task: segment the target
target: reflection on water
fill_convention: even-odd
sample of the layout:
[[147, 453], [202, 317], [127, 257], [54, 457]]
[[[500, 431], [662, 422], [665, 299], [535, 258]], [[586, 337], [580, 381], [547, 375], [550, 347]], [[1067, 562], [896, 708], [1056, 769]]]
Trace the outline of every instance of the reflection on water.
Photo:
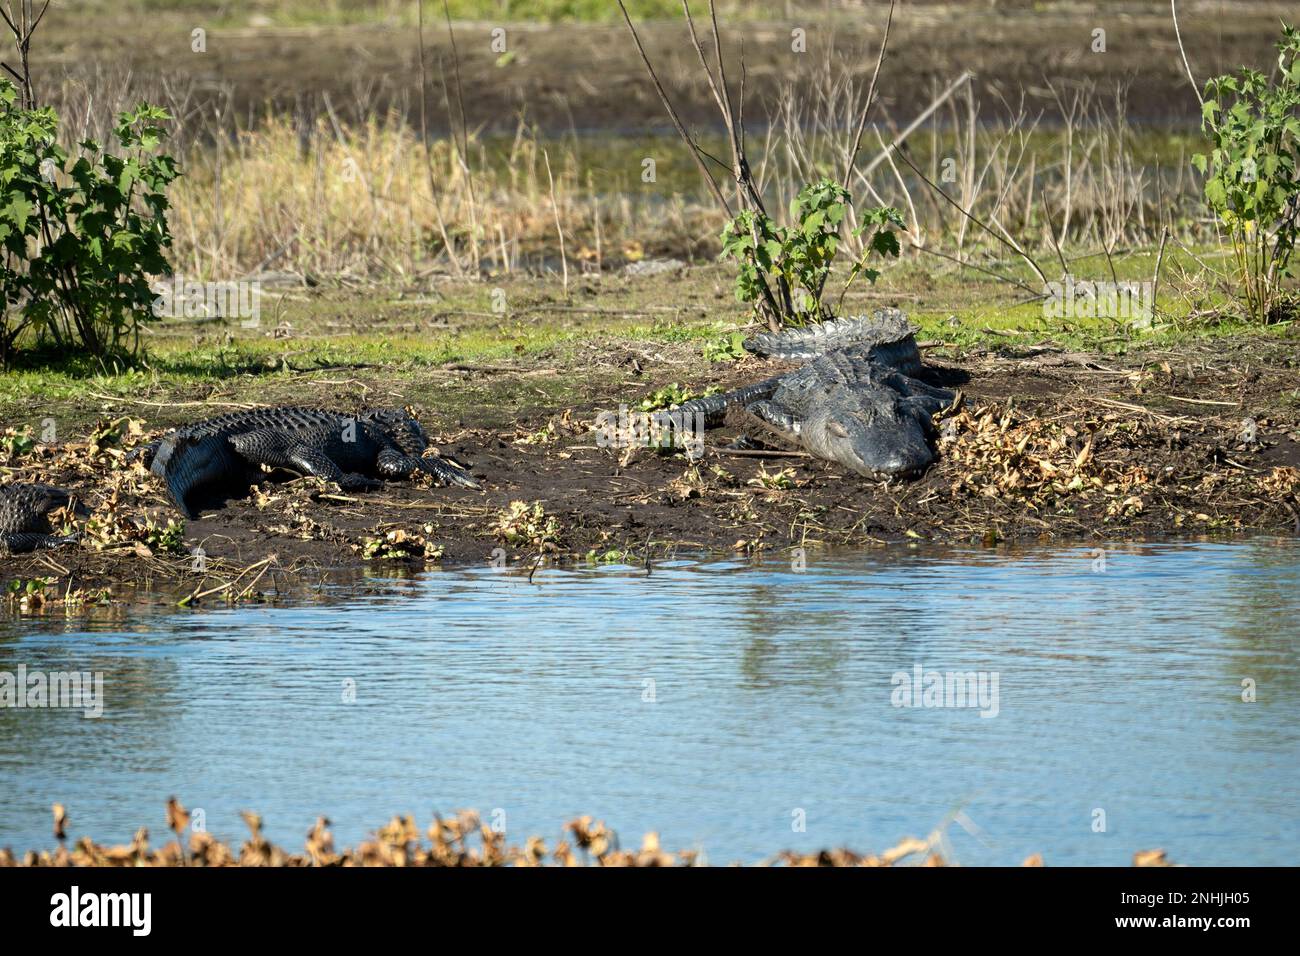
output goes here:
[[[488, 569], [435, 573], [328, 605], [183, 613], [101, 621], [0, 620], [0, 671], [102, 671], [105, 683], [104, 717], [91, 721], [70, 710], [0, 709], [0, 844], [19, 850], [50, 845], [50, 803], [69, 805], [72, 834], [125, 842], [142, 822], [163, 834], [163, 801], [171, 794], [204, 811], [210, 831], [240, 838], [239, 809], [260, 810], [272, 839], [297, 847], [318, 813], [331, 818], [339, 841], [351, 844], [396, 812], [502, 809], [510, 837], [556, 836], [559, 823], [580, 813], [595, 813], [630, 839], [655, 828], [669, 847], [703, 846], [712, 861], [757, 860], [778, 849], [842, 845], [877, 850], [930, 829], [961, 807], [979, 832], [950, 829], [960, 863], [1013, 863], [1038, 850], [1058, 864], [1125, 863], [1134, 849], [1159, 845], [1187, 863], [1296, 863], [1300, 705], [1300, 547], [1291, 540], [1133, 546], [1108, 551], [1046, 550], [1016, 553], [895, 550], [811, 557], [804, 572], [783, 563], [673, 562], [645, 570], [539, 571], [533, 580]], [[996, 677], [996, 717], [974, 707], [893, 706], [917, 666], [929, 673]], [[1253, 681], [1258, 699], [1243, 703], [1243, 680]]]

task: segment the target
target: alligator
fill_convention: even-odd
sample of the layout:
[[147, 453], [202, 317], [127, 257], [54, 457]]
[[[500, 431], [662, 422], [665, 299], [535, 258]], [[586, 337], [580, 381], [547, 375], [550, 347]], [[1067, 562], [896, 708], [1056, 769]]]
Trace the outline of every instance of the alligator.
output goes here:
[[813, 454], [870, 477], [918, 477], [935, 460], [933, 415], [957, 401], [955, 393], [919, 380], [923, 365], [913, 330], [902, 311], [887, 308], [866, 316], [831, 320], [806, 327], [752, 336], [743, 343], [747, 350], [764, 357], [804, 362], [798, 369], [718, 395], [694, 399], [677, 406], [674, 412], [701, 416], [707, 429], [726, 422], [729, 409], [741, 408], [761, 424]]
[[69, 491], [52, 485], [35, 483], [14, 483], [0, 488], [0, 552], [22, 553], [76, 542], [78, 534], [60, 535], [55, 533], [50, 521], [51, 513], [65, 508], [79, 516], [87, 516], [90, 510]]
[[479, 487], [464, 466], [452, 459], [423, 454], [430, 444], [420, 424], [408, 412], [389, 409], [368, 409], [355, 416], [325, 409], [285, 406], [235, 412], [184, 426], [141, 448], [139, 459], [156, 475], [164, 479], [171, 499], [187, 518], [196, 519], [203, 508], [217, 507], [228, 499], [244, 495], [259, 479], [263, 466], [327, 479], [349, 492], [381, 487], [380, 478], [409, 477], [418, 472], [430, 473], [443, 484]]

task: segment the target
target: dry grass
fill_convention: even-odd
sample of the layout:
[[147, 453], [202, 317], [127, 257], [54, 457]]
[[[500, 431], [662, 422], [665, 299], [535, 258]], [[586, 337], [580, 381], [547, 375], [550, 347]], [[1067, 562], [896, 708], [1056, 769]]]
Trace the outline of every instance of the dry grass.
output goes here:
[[[262, 818], [252, 811], [241, 814], [251, 834], [237, 850], [204, 832], [191, 832], [186, 850], [180, 842], [191, 821], [188, 813], [173, 797], [167, 802], [166, 821], [177, 838], [156, 849], [150, 848], [148, 830], [140, 827], [130, 845], [105, 846], [83, 836], [70, 850], [66, 844], [68, 816], [63, 804], [54, 804], [54, 833], [60, 843], [56, 851], [30, 851], [18, 859], [9, 849], [0, 849], [0, 867], [141, 867], [199, 866], [288, 867], [331, 866], [429, 867], [544, 866], [656, 867], [705, 865], [703, 854], [696, 850], [665, 852], [656, 833], [646, 833], [639, 849], [621, 849], [616, 834], [602, 822], [585, 815], [564, 825], [565, 836], [550, 847], [541, 837], [529, 837], [522, 846], [507, 843], [505, 835], [484, 823], [476, 811], [461, 811], [448, 818], [436, 816], [422, 836], [412, 816], [395, 816], [359, 847], [336, 850], [328, 819], [320, 817], [306, 836], [303, 852], [288, 851], [270, 842], [262, 832]], [[804, 867], [888, 867], [901, 864], [940, 867], [951, 863], [944, 855], [946, 824], [924, 839], [908, 838], [878, 854], [861, 854], [842, 848], [809, 853], [784, 851], [760, 862], [764, 865]], [[1168, 866], [1163, 850], [1137, 851], [1133, 859], [1134, 866]], [[1025, 866], [1043, 866], [1041, 853], [1025, 859]]]
[[[1049, 258], [1062, 260], [1073, 252], [1109, 254], [1122, 247], [1155, 243], [1166, 229], [1188, 242], [1199, 242], [1213, 235], [1183, 139], [1131, 125], [1122, 87], [1103, 92], [1091, 87], [1063, 91], [1044, 81], [1054, 106], [1032, 111], [1023, 95], [1014, 103], [957, 76], [951, 85], [932, 88], [930, 117], [917, 126], [913, 117], [894, 117], [881, 105], [883, 119], [863, 141], [850, 190], [859, 200], [891, 205], [904, 211], [913, 248], [948, 247], [961, 260], [972, 249], [1000, 243], [993, 233]], [[758, 178], [783, 209], [801, 186], [843, 161], [853, 143], [853, 120], [865, 108], [866, 84], [846, 64], [827, 60], [807, 98], [788, 90], [776, 104]], [[994, 100], [1001, 118], [988, 122], [981, 100]]]
[[[486, 139], [469, 130], [462, 139], [432, 139], [427, 148], [409, 122], [408, 93], [380, 100], [376, 90], [361, 89], [345, 104], [323, 94], [304, 98], [297, 110], [235, 115], [232, 96], [184, 84], [148, 83], [110, 69], [96, 69], [66, 81], [51, 101], [61, 105], [64, 141], [109, 140], [111, 116], [142, 98], [160, 103], [176, 117], [171, 145], [186, 171], [172, 193], [175, 269], [186, 276], [226, 279], [267, 272], [412, 284], [436, 272], [470, 274], [605, 269], [650, 253], [704, 258], [715, 254], [723, 218], [694, 177], [642, 184], [638, 159], [647, 147], [628, 141], [545, 135], [521, 119], [513, 137]], [[894, 205], [905, 211], [912, 249], [987, 264], [990, 252], [1010, 243], [1023, 246], [1052, 272], [1069, 257], [1106, 256], [1158, 241], [1164, 230], [1190, 244], [1209, 237], [1194, 179], [1186, 172], [1185, 144], [1131, 127], [1122, 94], [1058, 93], [1051, 113], [1029, 113], [1023, 104], [1005, 104], [1001, 122], [978, 122], [980, 91], [961, 83], [926, 121], [903, 137], [913, 117], [895, 118], [882, 108], [864, 140], [852, 188], [859, 201]], [[773, 209], [784, 210], [801, 185], [841, 166], [866, 92], [847, 70], [828, 60], [811, 97], [785, 96], [771, 108], [771, 123], [750, 140], [757, 178]], [[429, 111], [455, 115], [435, 76], [430, 81]], [[906, 143], [908, 159], [884, 147], [900, 139]], [[654, 153], [674, 155], [680, 147], [665, 140]], [[1140, 160], [1153, 154], [1173, 157], [1167, 162]]]

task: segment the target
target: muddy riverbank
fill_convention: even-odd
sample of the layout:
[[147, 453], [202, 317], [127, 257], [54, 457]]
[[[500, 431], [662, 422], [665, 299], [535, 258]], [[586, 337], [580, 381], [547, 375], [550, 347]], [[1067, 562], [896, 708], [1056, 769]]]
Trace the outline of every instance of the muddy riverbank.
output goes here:
[[[1079, 352], [1047, 344], [962, 347], [926, 342], [930, 378], [961, 389], [966, 405], [940, 423], [939, 460], [919, 481], [877, 483], [787, 449], [739, 452], [727, 447], [737, 428], [709, 432], [704, 457], [691, 461], [683, 452], [601, 447], [592, 428], [599, 413], [637, 404], [666, 386], [726, 388], [772, 374], [782, 366], [752, 358], [716, 365], [701, 362], [696, 345], [606, 338], [516, 361], [461, 367], [447, 384], [447, 368], [408, 373], [405, 381], [439, 448], [473, 464], [482, 489], [438, 488], [419, 482], [389, 482], [381, 491], [350, 494], [316, 480], [270, 476], [247, 497], [184, 525], [158, 480], [126, 458], [129, 449], [172, 423], [277, 400], [252, 379], [216, 400], [177, 401], [163, 417], [143, 402], [65, 442], [7, 449], [5, 479], [51, 481], [75, 489], [94, 510], [78, 546], [0, 559], [0, 575], [32, 609], [72, 600], [119, 599], [151, 589], [196, 603], [267, 599], [333, 573], [496, 561], [526, 572], [541, 562], [647, 562], [682, 550], [748, 553], [783, 549], [908, 543], [1097, 542], [1171, 536], [1295, 533], [1300, 525], [1300, 412], [1293, 337], [1241, 337], [1113, 354]], [[468, 396], [534, 393], [505, 423], [500, 407], [420, 407], [433, 380]], [[304, 374], [283, 387], [298, 403], [341, 406], [337, 381]], [[381, 402], [394, 390], [381, 369], [359, 369], [347, 394]], [[571, 383], [572, 404], [555, 405], [537, 385], [541, 379]]]

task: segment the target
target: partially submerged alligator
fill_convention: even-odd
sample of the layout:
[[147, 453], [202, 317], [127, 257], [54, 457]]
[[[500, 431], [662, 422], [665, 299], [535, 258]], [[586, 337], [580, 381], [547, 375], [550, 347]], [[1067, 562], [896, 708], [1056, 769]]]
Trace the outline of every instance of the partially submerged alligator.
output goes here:
[[90, 510], [67, 490], [47, 484], [29, 483], [14, 483], [0, 488], [0, 552], [21, 553], [76, 542], [78, 535], [55, 535], [50, 519], [51, 513], [67, 507], [75, 515], [86, 516]]
[[874, 477], [915, 477], [934, 461], [932, 416], [957, 400], [954, 393], [917, 379], [923, 367], [913, 330], [902, 311], [888, 308], [860, 318], [833, 320], [804, 328], [754, 336], [743, 343], [746, 349], [762, 356], [807, 362], [795, 370], [727, 393], [686, 401], [674, 411], [702, 415], [706, 428], [724, 423], [728, 408], [740, 407], [816, 456], [836, 462], [862, 475]]
[[345, 491], [372, 489], [382, 485], [376, 478], [409, 477], [417, 472], [427, 472], [446, 484], [479, 487], [465, 467], [450, 459], [423, 455], [429, 440], [419, 423], [407, 412], [388, 409], [371, 409], [354, 416], [323, 409], [292, 407], [272, 407], [232, 413], [188, 425], [170, 432], [142, 449], [141, 458], [152, 472], [165, 480], [170, 497], [187, 518], [195, 519], [202, 508], [217, 506], [227, 499], [244, 495], [259, 478], [262, 466], [315, 476], [338, 483]]

